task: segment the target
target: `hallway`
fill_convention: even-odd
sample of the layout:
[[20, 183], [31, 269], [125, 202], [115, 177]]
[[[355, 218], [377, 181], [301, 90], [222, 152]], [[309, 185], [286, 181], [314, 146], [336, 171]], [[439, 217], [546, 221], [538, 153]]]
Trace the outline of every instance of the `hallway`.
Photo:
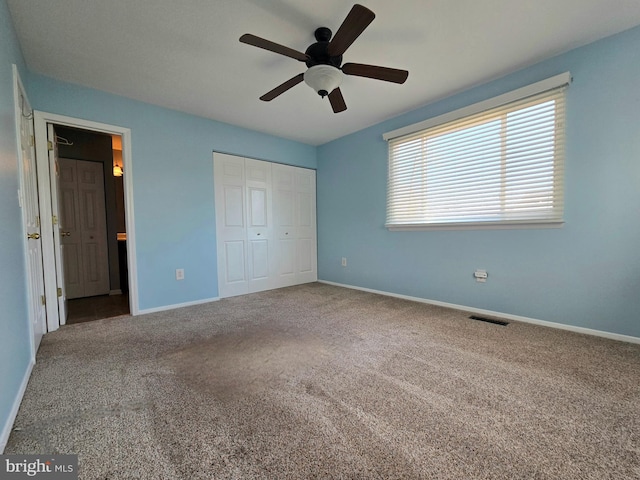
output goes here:
[[67, 305], [68, 310], [67, 325], [81, 323], [106, 318], [130, 314], [129, 300], [128, 295], [124, 294], [119, 295], [105, 295], [68, 300]]

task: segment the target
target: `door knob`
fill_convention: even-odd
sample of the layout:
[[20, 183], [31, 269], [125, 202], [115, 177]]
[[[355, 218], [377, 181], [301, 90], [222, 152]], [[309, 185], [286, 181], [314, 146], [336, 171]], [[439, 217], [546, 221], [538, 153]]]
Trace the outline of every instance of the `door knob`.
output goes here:
[[40, 234], [38, 233], [31, 233], [33, 234], [28, 234], [27, 237], [29, 239], [36, 239], [36, 240], [40, 238]]
[[61, 232], [61, 236], [63, 237], [67, 237], [71, 236], [71, 232]]

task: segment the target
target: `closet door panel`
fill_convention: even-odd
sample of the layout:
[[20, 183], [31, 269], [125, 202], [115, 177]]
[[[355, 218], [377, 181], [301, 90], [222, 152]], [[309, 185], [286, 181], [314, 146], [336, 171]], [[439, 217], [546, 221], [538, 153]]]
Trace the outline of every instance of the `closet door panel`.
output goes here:
[[277, 260], [276, 283], [279, 288], [296, 284], [297, 258], [297, 248], [296, 239], [297, 235], [295, 203], [296, 199], [295, 188], [295, 168], [282, 165], [274, 164], [272, 168], [273, 174], [274, 206], [274, 219], [276, 227], [275, 252]]
[[220, 297], [228, 297], [248, 293], [247, 267], [246, 263], [247, 251], [247, 233], [245, 217], [245, 182], [244, 159], [229, 155], [215, 153], [214, 158], [214, 176], [217, 241], [218, 287]]
[[244, 241], [225, 241], [223, 247], [225, 251], [224, 259], [225, 261], [224, 267], [225, 273], [225, 283], [231, 285], [242, 283], [246, 283], [245, 270], [245, 250]]
[[250, 205], [249, 227], [255, 228], [266, 227], [268, 226], [267, 200], [267, 192], [266, 188], [248, 188]]
[[282, 238], [278, 240], [281, 247], [281, 255], [279, 258], [279, 262], [278, 275], [289, 279], [291, 285], [295, 283], [296, 263], [296, 239]]
[[315, 249], [313, 244], [313, 240], [309, 238], [302, 238], [298, 240], [298, 271], [300, 275], [314, 275], [314, 263], [312, 258], [315, 252]]
[[247, 215], [248, 221], [247, 236], [249, 244], [248, 260], [249, 272], [249, 292], [255, 292], [274, 288], [273, 273], [276, 267], [275, 260], [272, 250], [273, 233], [272, 216], [272, 192], [271, 181], [272, 177], [271, 164], [267, 162], [250, 159], [245, 159], [247, 195]]
[[223, 204], [224, 215], [223, 219], [225, 228], [229, 229], [236, 227], [243, 229], [244, 225], [243, 210], [244, 212], [243, 189], [241, 186], [229, 185], [223, 185], [222, 187], [224, 191], [224, 206]]
[[250, 280], [255, 281], [268, 279], [269, 275], [269, 249], [268, 242], [263, 240], [253, 240], [249, 242], [250, 247], [251, 269], [251, 276]]
[[295, 168], [295, 183], [296, 199], [295, 203], [297, 228], [297, 242], [296, 246], [297, 256], [297, 262], [296, 279], [297, 283], [305, 283], [317, 281], [317, 247], [316, 212], [316, 186], [315, 171], [301, 168]]

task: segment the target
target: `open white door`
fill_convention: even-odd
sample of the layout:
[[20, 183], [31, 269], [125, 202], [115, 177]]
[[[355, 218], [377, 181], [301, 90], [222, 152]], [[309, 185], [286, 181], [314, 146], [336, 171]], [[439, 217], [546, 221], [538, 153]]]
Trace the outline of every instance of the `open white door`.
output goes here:
[[60, 189], [59, 184], [60, 171], [56, 138], [54, 125], [49, 123], [47, 126], [47, 135], [49, 156], [51, 191], [51, 203], [53, 223], [54, 256], [55, 256], [59, 324], [62, 325], [66, 324], [67, 316], [67, 310], [65, 284], [63, 255], [61, 246], [60, 217], [60, 198], [59, 193]]
[[30, 327], [32, 335], [33, 356], [35, 356], [42, 337], [46, 331], [46, 315], [43, 271], [42, 247], [38, 193], [36, 162], [34, 143], [33, 115], [14, 64], [14, 86], [16, 121], [20, 178], [20, 197], [22, 209], [23, 225], [26, 241], [25, 245], [27, 270], [27, 283]]

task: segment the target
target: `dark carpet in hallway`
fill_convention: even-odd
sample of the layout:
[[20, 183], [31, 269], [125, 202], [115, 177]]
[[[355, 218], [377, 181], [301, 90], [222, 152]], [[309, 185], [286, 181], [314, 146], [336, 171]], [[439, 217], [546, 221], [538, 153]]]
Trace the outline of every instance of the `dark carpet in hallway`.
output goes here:
[[130, 310], [128, 294], [119, 294], [117, 295], [104, 295], [67, 300], [67, 319], [66, 324], [69, 325], [129, 314]]

